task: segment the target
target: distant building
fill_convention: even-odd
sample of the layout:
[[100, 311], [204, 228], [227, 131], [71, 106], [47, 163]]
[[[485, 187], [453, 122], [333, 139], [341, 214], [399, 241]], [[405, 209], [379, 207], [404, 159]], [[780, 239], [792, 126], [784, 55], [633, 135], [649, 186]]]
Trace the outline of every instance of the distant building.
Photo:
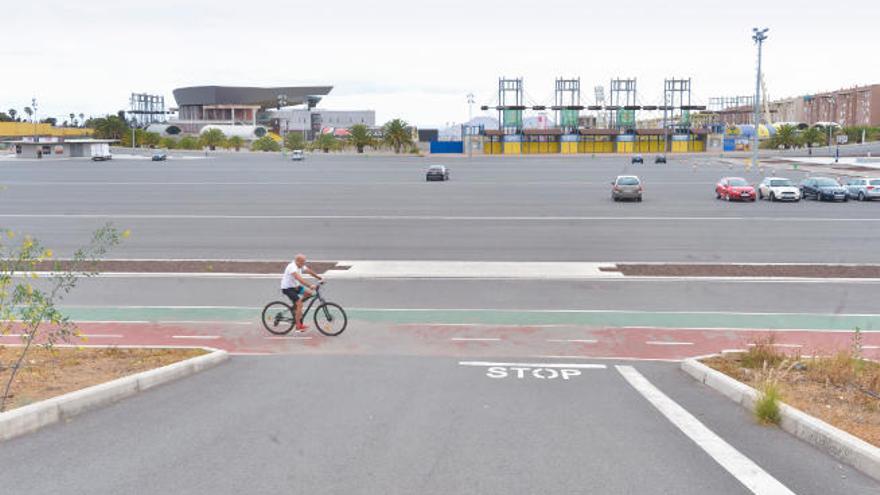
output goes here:
[[267, 109], [261, 120], [271, 127], [273, 131], [281, 135], [291, 132], [306, 132], [310, 138], [326, 129], [347, 129], [357, 124], [361, 124], [371, 128], [376, 126], [375, 110], [331, 110], [304, 108], [283, 108], [279, 109]]
[[[880, 126], [880, 83], [827, 92], [817, 93], [770, 101], [767, 105], [774, 123], [785, 123], [813, 125], [832, 122], [844, 126]], [[724, 108], [717, 112], [718, 120], [730, 126], [748, 124], [752, 124], [754, 119], [754, 106], [744, 106]], [[759, 116], [764, 119], [765, 110], [762, 104]]]
[[179, 128], [182, 132], [197, 134], [207, 125], [226, 126], [250, 126], [256, 128], [260, 123], [260, 113], [267, 109], [281, 106], [306, 105], [312, 108], [320, 101], [320, 97], [329, 94], [333, 86], [274, 87], [196, 86], [174, 89], [173, 94], [178, 106], [177, 118], [169, 120], [169, 125]]
[[5, 142], [13, 147], [18, 158], [48, 158], [92, 157], [93, 153], [93, 147], [100, 147], [101, 151], [116, 140], [102, 139], [75, 139], [45, 138], [37, 141], [31, 139]]

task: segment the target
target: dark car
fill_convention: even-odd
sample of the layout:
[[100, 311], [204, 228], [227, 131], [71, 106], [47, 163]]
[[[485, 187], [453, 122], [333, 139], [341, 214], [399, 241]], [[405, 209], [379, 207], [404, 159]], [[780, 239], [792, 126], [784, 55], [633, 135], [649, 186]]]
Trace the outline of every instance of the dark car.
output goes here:
[[153, 152], [151, 159], [153, 161], [165, 161], [167, 158], [167, 152], [163, 150], [157, 150]]
[[848, 200], [846, 188], [839, 184], [836, 180], [826, 177], [813, 177], [802, 180], [801, 187], [801, 196], [803, 199], [812, 198], [820, 201], [825, 200], [836, 201], [838, 200], [846, 202]]
[[426, 181], [448, 181], [450, 177], [449, 174], [449, 170], [445, 166], [441, 165], [431, 165], [427, 171], [426, 176]]
[[644, 161], [642, 156], [640, 155], [636, 155], [632, 157], [631, 162], [633, 164], [637, 163], [642, 164], [644, 164]]
[[667, 162], [667, 160], [665, 156], [663, 155], [659, 155], [655, 157], [654, 162], [656, 164], [661, 163], [666, 164]]

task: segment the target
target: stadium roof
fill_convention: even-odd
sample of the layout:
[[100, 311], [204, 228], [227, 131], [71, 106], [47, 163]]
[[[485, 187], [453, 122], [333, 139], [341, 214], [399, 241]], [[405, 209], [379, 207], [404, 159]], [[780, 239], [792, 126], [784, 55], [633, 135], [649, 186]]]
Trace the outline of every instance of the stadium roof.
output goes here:
[[321, 96], [329, 94], [333, 87], [329, 86], [270, 87], [201, 86], [174, 89], [173, 94], [178, 106], [193, 105], [259, 105], [265, 107], [275, 106], [278, 101], [278, 95], [284, 95], [287, 99], [287, 105], [296, 105], [305, 103], [308, 96]]

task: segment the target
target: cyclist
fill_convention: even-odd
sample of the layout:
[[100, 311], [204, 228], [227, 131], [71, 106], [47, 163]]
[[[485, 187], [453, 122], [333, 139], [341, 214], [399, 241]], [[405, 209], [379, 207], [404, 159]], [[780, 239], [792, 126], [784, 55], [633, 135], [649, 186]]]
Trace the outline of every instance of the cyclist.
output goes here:
[[307, 274], [323, 282], [323, 278], [305, 265], [306, 260], [306, 256], [302, 254], [297, 254], [292, 262], [287, 265], [282, 276], [281, 285], [281, 292], [289, 298], [293, 304], [295, 308], [294, 314], [295, 318], [295, 329], [299, 332], [305, 332], [309, 326], [302, 324], [302, 303], [313, 295], [316, 289], [315, 285], [308, 283], [304, 277]]

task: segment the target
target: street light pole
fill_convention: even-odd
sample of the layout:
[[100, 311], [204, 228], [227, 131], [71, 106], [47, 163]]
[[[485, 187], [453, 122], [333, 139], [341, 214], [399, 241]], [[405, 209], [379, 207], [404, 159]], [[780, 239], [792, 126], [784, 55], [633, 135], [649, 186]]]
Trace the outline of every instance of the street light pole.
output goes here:
[[752, 166], [758, 167], [758, 147], [759, 141], [758, 137], [759, 129], [759, 119], [760, 97], [761, 81], [762, 47], [763, 42], [767, 39], [768, 28], [759, 29], [754, 27], [752, 39], [757, 44], [758, 50], [757, 67], [756, 88], [754, 106], [754, 129], [752, 157]]
[[468, 120], [467, 125], [463, 127], [463, 139], [467, 139], [467, 144], [468, 158], [471, 158], [472, 154], [472, 145], [471, 126], [473, 125], [472, 120], [472, 111], [473, 105], [475, 101], [473, 93], [469, 93], [467, 96], [468, 110]]
[[32, 98], [33, 120], [32, 120], [34, 136], [34, 142], [38, 142], [37, 131], [37, 124], [38, 120], [37, 115], [37, 102], [35, 98]]

